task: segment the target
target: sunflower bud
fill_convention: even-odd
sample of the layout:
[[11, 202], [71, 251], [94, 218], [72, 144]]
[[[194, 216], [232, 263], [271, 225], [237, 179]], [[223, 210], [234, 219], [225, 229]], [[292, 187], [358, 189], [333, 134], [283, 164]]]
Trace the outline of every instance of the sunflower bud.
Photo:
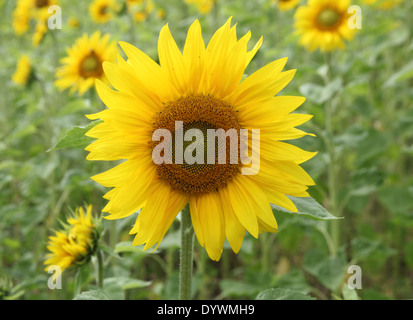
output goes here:
[[47, 265], [46, 270], [52, 265], [56, 265], [60, 267], [62, 271], [74, 265], [80, 266], [90, 261], [90, 258], [95, 254], [98, 244], [100, 232], [100, 221], [92, 216], [92, 207], [90, 204], [86, 209], [86, 213], [82, 207], [77, 208], [72, 216], [68, 218], [66, 223], [63, 224], [62, 230], [56, 232], [54, 236], [49, 236], [49, 243], [47, 247], [50, 253], [45, 256], [47, 260], [43, 263]]

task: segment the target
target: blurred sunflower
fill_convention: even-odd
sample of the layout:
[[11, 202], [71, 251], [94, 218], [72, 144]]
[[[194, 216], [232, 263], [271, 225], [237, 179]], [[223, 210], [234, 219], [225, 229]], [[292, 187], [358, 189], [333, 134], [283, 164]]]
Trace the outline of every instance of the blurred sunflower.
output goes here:
[[46, 256], [46, 260], [44, 263], [47, 267], [45, 268], [46, 272], [50, 266], [55, 265], [59, 266], [62, 272], [71, 266], [76, 265], [81, 265], [89, 261], [89, 260], [96, 250], [99, 237], [100, 227], [98, 222], [92, 215], [92, 207], [90, 204], [85, 212], [82, 207], [77, 208], [72, 216], [67, 219], [67, 223], [63, 224], [63, 229], [55, 232], [55, 235], [49, 237], [49, 240], [47, 248], [49, 252]]
[[151, 0], [127, 0], [126, 3], [127, 11], [131, 14], [132, 14], [134, 20], [138, 22], [144, 22], [150, 14], [154, 11], [155, 7], [154, 2]]
[[78, 38], [73, 46], [66, 51], [68, 55], [61, 60], [62, 66], [57, 69], [56, 75], [57, 79], [55, 83], [57, 87], [63, 90], [71, 87], [71, 92], [78, 91], [81, 96], [94, 85], [95, 79], [99, 79], [106, 82], [107, 80], [102, 67], [103, 61], [114, 61], [117, 53], [117, 48], [115, 42], [109, 42], [110, 37], [108, 34], [101, 36], [100, 32], [97, 31], [90, 36], [85, 34], [80, 38]]
[[212, 9], [216, 1], [217, 0], [185, 0], [185, 3], [188, 5], [195, 5], [195, 6], [200, 13], [204, 14], [208, 14]]
[[18, 0], [17, 3], [15, 10], [13, 12], [13, 21], [12, 23], [14, 31], [17, 35], [20, 35], [28, 31], [30, 24], [30, 18], [31, 20], [30, 11], [31, 7], [30, 3], [26, 0]]
[[90, 4], [89, 9], [89, 11], [93, 20], [94, 21], [98, 23], [105, 23], [109, 21], [113, 18], [113, 13], [117, 11], [118, 10], [118, 6], [115, 0], [95, 0]]
[[36, 26], [35, 32], [33, 36], [32, 42], [34, 47], [37, 47], [42, 41], [44, 37], [47, 32], [48, 28], [45, 22], [38, 22]]
[[29, 83], [30, 77], [32, 73], [32, 68], [30, 60], [28, 56], [24, 54], [18, 61], [16, 70], [12, 77], [12, 81], [17, 84], [18, 84], [23, 86]]
[[56, 0], [18, 0], [16, 6], [15, 10], [13, 12], [13, 27], [16, 34], [20, 35], [28, 31], [30, 27], [30, 21], [34, 20], [36, 24], [42, 23], [46, 24], [47, 20], [52, 14], [48, 12], [48, 8], [53, 5], [58, 5], [59, 2]]
[[279, 9], [283, 11], [294, 9], [296, 7], [297, 7], [300, 2], [300, 0], [276, 0], [277, 4]]
[[78, 19], [74, 17], [69, 17], [68, 22], [67, 20], [68, 25], [72, 28], [78, 28], [80, 27], [80, 23], [79, 19]]
[[387, 10], [391, 9], [405, 1], [403, 0], [363, 0], [364, 3], [369, 5], [373, 5], [380, 9]]
[[[276, 96], [293, 78], [295, 70], [282, 72], [288, 58], [274, 61], [242, 80], [245, 69], [261, 46], [262, 37], [249, 52], [246, 46], [251, 36], [250, 32], [238, 40], [236, 34], [236, 26], [231, 27], [230, 18], [212, 37], [206, 48], [198, 19], [190, 26], [182, 54], [166, 25], [161, 30], [158, 43], [159, 65], [141, 51], [128, 43], [119, 42], [129, 60], [118, 59], [117, 64], [104, 62], [103, 68], [110, 82], [118, 91], [113, 90], [101, 81], [96, 82], [97, 93], [108, 108], [94, 115], [88, 115], [88, 119], [103, 119], [102, 123], [95, 126], [86, 135], [98, 139], [86, 148], [89, 160], [126, 160], [117, 166], [91, 178], [104, 186], [113, 188], [104, 197], [110, 201], [102, 211], [110, 213], [106, 219], [118, 219], [131, 215], [141, 209], [136, 222], [130, 233], [136, 234], [133, 245], [145, 244], [144, 250], [160, 243], [178, 213], [189, 203], [192, 222], [198, 241], [206, 250], [211, 259], [219, 261], [226, 237], [234, 252], [239, 252], [246, 230], [256, 238], [263, 231], [276, 232], [278, 227], [269, 203], [273, 203], [294, 212], [298, 211], [294, 204], [286, 195], [308, 197], [307, 186], [315, 183], [299, 165], [316, 155], [282, 141], [302, 137], [308, 134], [294, 127], [309, 120], [312, 116], [304, 114], [290, 114], [306, 100], [302, 97], [288, 96]], [[157, 145], [151, 138], [156, 129], [168, 129], [174, 136], [176, 121], [182, 121], [184, 130], [198, 129], [204, 132], [209, 129], [239, 130], [260, 128], [260, 155], [254, 154], [260, 161], [260, 169], [257, 175], [247, 175], [241, 172], [252, 168], [239, 162], [233, 165], [228, 158], [224, 164], [155, 163], [152, 154]]]
[[299, 43], [312, 51], [318, 48], [322, 51], [331, 51], [335, 49], [341, 49], [345, 47], [344, 40], [351, 40], [354, 36], [354, 30], [349, 28], [348, 23], [349, 16], [348, 9], [350, 5], [350, 0], [309, 0], [307, 6], [300, 6], [295, 13], [295, 26], [297, 34], [301, 36]]

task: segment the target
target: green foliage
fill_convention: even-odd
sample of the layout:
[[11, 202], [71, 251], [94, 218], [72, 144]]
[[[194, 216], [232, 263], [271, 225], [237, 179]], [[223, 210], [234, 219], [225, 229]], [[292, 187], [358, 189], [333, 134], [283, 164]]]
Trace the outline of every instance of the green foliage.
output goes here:
[[256, 298], [256, 300], [314, 300], [316, 299], [299, 291], [291, 289], [281, 288], [277, 288], [275, 289], [268, 289], [259, 293]]

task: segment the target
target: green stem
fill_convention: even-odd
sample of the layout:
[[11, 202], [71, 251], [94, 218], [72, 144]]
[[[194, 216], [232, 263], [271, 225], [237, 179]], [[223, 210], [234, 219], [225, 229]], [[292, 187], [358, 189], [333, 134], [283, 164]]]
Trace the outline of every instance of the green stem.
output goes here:
[[[329, 156], [328, 173], [329, 202], [330, 211], [333, 215], [338, 216], [337, 208], [338, 210], [337, 199], [337, 182], [336, 161], [336, 157], [333, 138], [334, 137], [333, 122], [332, 118], [334, 110], [333, 111], [334, 106], [332, 102], [333, 96], [325, 103], [325, 126], [327, 137], [326, 141], [327, 145], [327, 151]], [[331, 222], [331, 236], [333, 244], [334, 251], [332, 252], [335, 256], [339, 247], [340, 232], [340, 228], [339, 221], [336, 220]], [[328, 69], [327, 75], [326, 84], [330, 83], [332, 79], [332, 62], [331, 55], [329, 52], [326, 56], [326, 60]]]
[[193, 245], [194, 231], [192, 226], [190, 213], [189, 208], [189, 204], [181, 211], [181, 240], [180, 263], [179, 288], [179, 300], [189, 300], [191, 297], [192, 272], [193, 266]]
[[98, 250], [97, 255], [97, 284], [99, 288], [103, 289], [103, 274], [104, 270], [103, 265], [103, 252], [100, 250]]
[[270, 245], [270, 235], [267, 233], [266, 233], [261, 236], [261, 246], [262, 248], [261, 257], [262, 271], [267, 272], [270, 270]]

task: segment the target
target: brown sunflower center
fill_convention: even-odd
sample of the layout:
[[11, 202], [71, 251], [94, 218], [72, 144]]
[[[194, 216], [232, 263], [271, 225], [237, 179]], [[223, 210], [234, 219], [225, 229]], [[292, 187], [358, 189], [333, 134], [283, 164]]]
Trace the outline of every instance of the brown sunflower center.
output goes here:
[[338, 11], [330, 8], [328, 8], [323, 10], [319, 13], [317, 17], [317, 21], [319, 25], [325, 28], [330, 28], [336, 25], [337, 25], [340, 20], [341, 15]]
[[[171, 163], [164, 162], [157, 165], [157, 172], [159, 178], [169, 183], [172, 188], [188, 194], [196, 194], [210, 192], [226, 185], [229, 180], [239, 172], [239, 135], [240, 127], [236, 114], [230, 105], [220, 100], [210, 96], [189, 96], [177, 100], [166, 105], [162, 112], [157, 114], [153, 128], [166, 130], [171, 133], [172, 143], [170, 150]], [[152, 141], [152, 147], [154, 148], [163, 141]]]
[[100, 7], [99, 12], [100, 15], [104, 15], [108, 13], [108, 6], [106, 5], [104, 5]]
[[97, 77], [101, 76], [103, 72], [102, 63], [100, 59], [94, 51], [92, 50], [88, 55], [84, 57], [80, 64], [80, 68], [79, 72], [81, 76], [85, 78], [92, 77]]
[[41, 8], [45, 7], [49, 5], [49, 0], [35, 0], [35, 7], [37, 8]]

